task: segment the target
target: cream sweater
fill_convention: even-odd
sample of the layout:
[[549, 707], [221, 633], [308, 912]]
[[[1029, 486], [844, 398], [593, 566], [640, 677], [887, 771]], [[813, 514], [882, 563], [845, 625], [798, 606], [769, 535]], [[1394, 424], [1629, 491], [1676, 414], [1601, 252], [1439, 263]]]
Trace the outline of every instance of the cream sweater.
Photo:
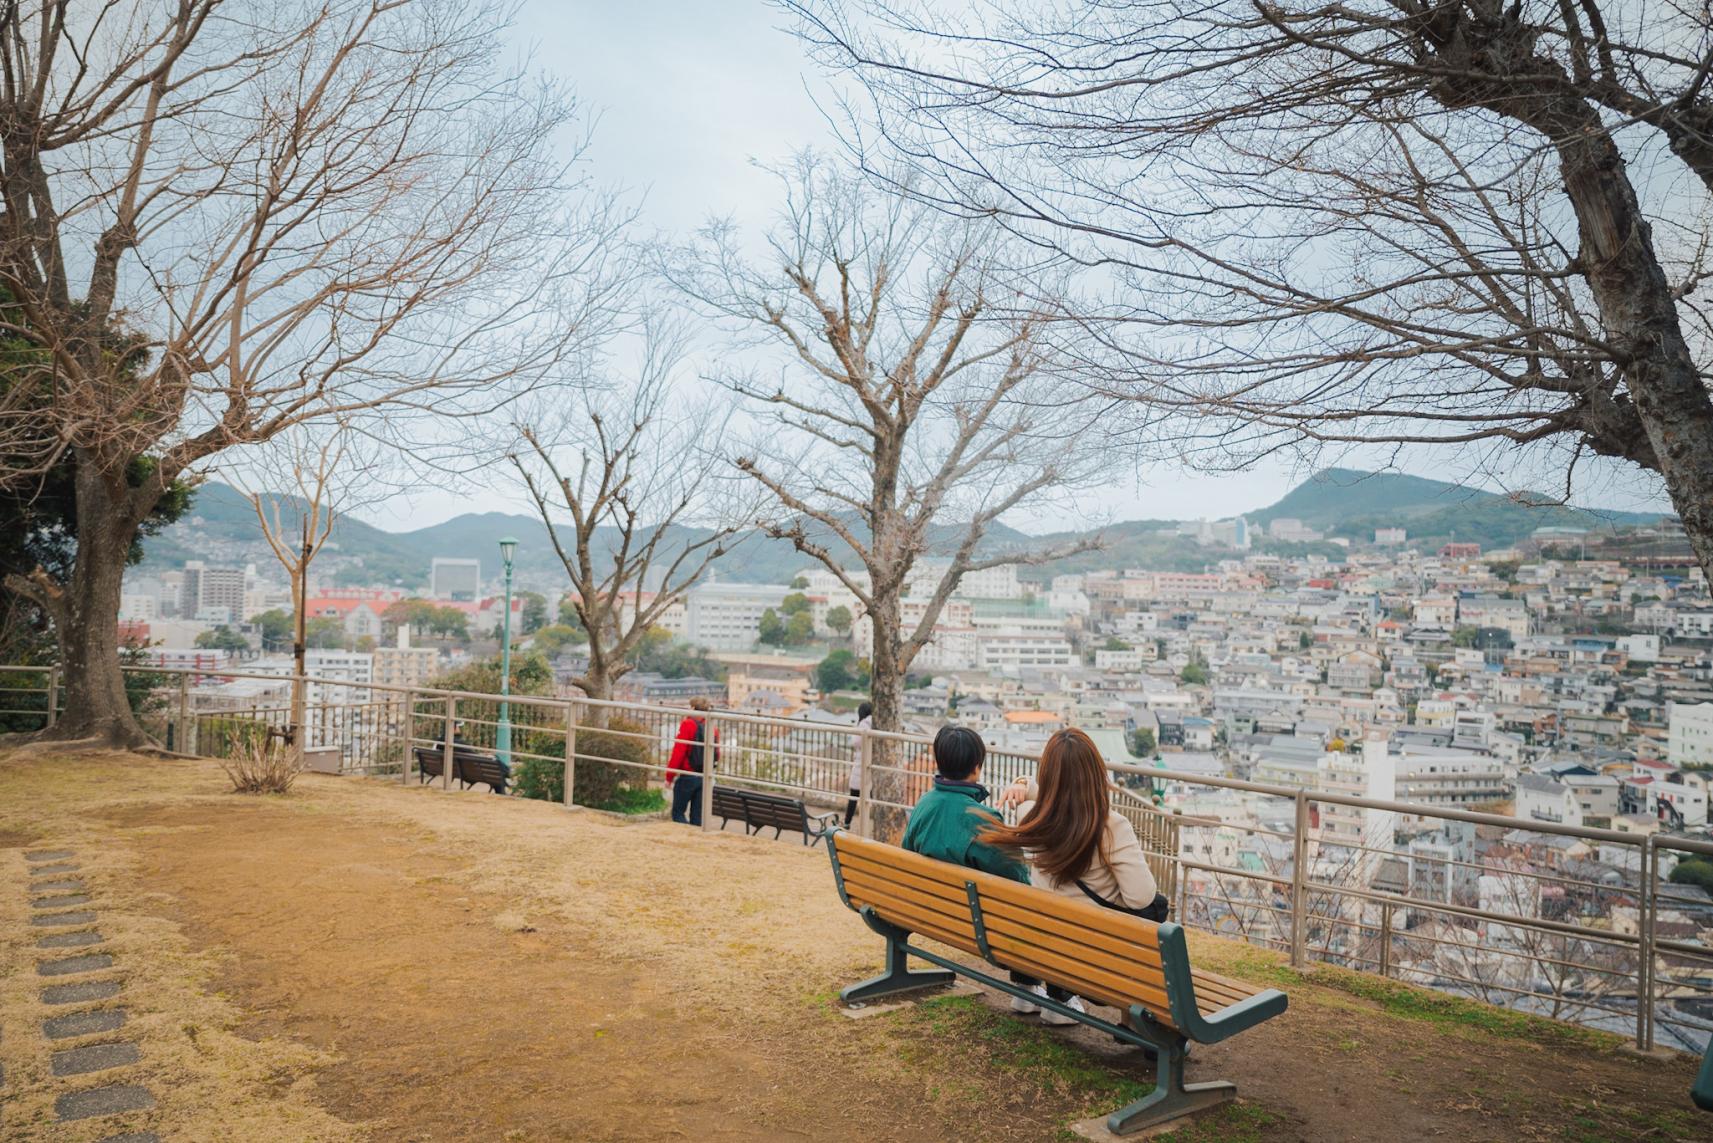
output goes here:
[[[1106, 823], [1105, 847], [1108, 860], [1103, 865], [1098, 854], [1080, 880], [1092, 891], [1113, 904], [1134, 909], [1144, 908], [1152, 904], [1158, 892], [1156, 881], [1148, 865], [1132, 824], [1117, 812], [1109, 810]], [[1032, 884], [1074, 899], [1088, 901], [1087, 897], [1074, 880], [1059, 882], [1035, 865], [1034, 854], [1026, 852], [1025, 857], [1029, 861]], [[1028, 784], [1028, 799], [1019, 808], [1019, 820], [1033, 808], [1038, 791], [1031, 778]]]

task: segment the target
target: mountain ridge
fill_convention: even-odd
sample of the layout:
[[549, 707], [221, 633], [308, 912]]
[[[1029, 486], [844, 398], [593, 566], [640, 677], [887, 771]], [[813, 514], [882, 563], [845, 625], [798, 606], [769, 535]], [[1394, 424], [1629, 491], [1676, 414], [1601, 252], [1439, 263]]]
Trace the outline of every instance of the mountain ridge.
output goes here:
[[[1292, 518], [1336, 536], [1367, 542], [1376, 527], [1405, 526], [1412, 541], [1456, 538], [1507, 547], [1543, 526], [1605, 531], [1656, 521], [1664, 514], [1525, 504], [1511, 496], [1429, 478], [1335, 467], [1316, 472], [1269, 506], [1247, 514], [1260, 549], [1289, 554], [1317, 551], [1336, 556], [1341, 550], [1331, 545], [1285, 545], [1265, 538], [1264, 526], [1275, 519]], [[393, 532], [348, 515], [341, 515], [315, 568], [338, 583], [423, 587], [434, 556], [477, 557], [487, 577], [498, 568], [497, 540], [508, 532], [519, 540], [516, 580], [521, 587], [551, 590], [566, 580], [544, 523], [532, 515], [491, 510], [466, 513], [420, 528]], [[1106, 543], [1101, 550], [1041, 566], [1044, 574], [1112, 567], [1154, 567], [1160, 570], [1199, 570], [1221, 557], [1217, 548], [1205, 548], [1175, 534], [1178, 520], [1143, 519], [1034, 535], [1001, 524], [992, 528], [981, 549], [991, 555], [1032, 545], [1053, 546], [1099, 535]], [[252, 562], [265, 569], [273, 563], [249, 500], [227, 484], [210, 482], [200, 488], [187, 516], [148, 541], [142, 569], [158, 571], [194, 558], [228, 566]], [[810, 561], [786, 541], [752, 535], [715, 567], [720, 578], [737, 582], [786, 582]], [[824, 528], [812, 536], [841, 553], [849, 550]], [[957, 524], [936, 530], [941, 546], [956, 538]], [[615, 534], [608, 530], [596, 543], [610, 554]], [[705, 529], [675, 528], [685, 536], [707, 535]]]

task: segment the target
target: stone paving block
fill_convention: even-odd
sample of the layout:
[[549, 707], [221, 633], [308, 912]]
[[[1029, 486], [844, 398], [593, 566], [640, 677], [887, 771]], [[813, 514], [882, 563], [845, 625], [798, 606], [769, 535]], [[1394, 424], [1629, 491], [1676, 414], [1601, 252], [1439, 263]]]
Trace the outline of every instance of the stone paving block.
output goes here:
[[88, 954], [54, 961], [38, 962], [37, 969], [38, 975], [47, 976], [67, 975], [110, 968], [114, 962], [112, 956], [107, 954]]
[[110, 1136], [98, 1141], [98, 1143], [161, 1143], [158, 1135], [152, 1132], [134, 1132], [121, 1135]]
[[61, 1095], [55, 1100], [55, 1111], [62, 1122], [151, 1108], [156, 1102], [147, 1089], [136, 1085], [114, 1084]]
[[57, 861], [69, 858], [74, 856], [74, 851], [67, 849], [55, 849], [53, 850], [41, 850], [26, 852], [25, 856], [26, 860], [33, 863]]
[[86, 893], [35, 898], [31, 900], [32, 909], [41, 910], [79, 907], [89, 905], [93, 897]]
[[76, 931], [48, 934], [38, 939], [37, 948], [54, 948], [79, 947], [100, 943], [105, 939], [99, 932], [92, 930], [76, 930]]
[[66, 877], [56, 879], [32, 881], [29, 886], [29, 890], [32, 894], [43, 893], [86, 892], [87, 886], [81, 877]]
[[31, 917], [31, 924], [37, 926], [86, 925], [96, 921], [96, 914], [91, 911], [71, 911], [73, 912], [37, 914]]
[[61, 1039], [112, 1031], [122, 1026], [126, 1020], [126, 1008], [103, 1008], [69, 1013], [45, 1020], [42, 1025], [43, 1034], [50, 1039]]
[[52, 1074], [56, 1076], [78, 1075], [133, 1064], [141, 1060], [140, 1050], [134, 1042], [112, 1042], [88, 1045], [57, 1051], [52, 1054], [51, 1061]]
[[123, 984], [116, 980], [103, 980], [53, 985], [43, 989], [40, 995], [42, 1003], [52, 1005], [89, 1002], [108, 999], [119, 994]]
[[52, 864], [35, 866], [29, 869], [30, 875], [34, 877], [76, 872], [80, 870], [81, 866], [74, 862], [60, 862]]

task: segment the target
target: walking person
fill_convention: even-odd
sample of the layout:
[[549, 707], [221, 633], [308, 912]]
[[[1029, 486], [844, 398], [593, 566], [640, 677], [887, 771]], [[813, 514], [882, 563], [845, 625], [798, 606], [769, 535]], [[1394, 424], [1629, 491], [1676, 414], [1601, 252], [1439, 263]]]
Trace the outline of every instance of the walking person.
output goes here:
[[[1071, 898], [1091, 901], [1100, 906], [1158, 922], [1166, 919], [1170, 903], [1159, 891], [1131, 822], [1112, 809], [1106, 764], [1094, 742], [1081, 730], [1073, 728], [1055, 732], [1043, 750], [1037, 777], [1019, 777], [999, 794], [999, 805], [1020, 809], [1016, 826], [992, 825], [981, 834], [981, 841], [1009, 853], [1020, 853], [1029, 865], [1031, 884]], [[1073, 1023], [1070, 1018], [1043, 1011], [1043, 1023]], [[1082, 1001], [1071, 997], [1069, 1006], [1082, 1011]]]
[[[845, 828], [849, 828], [856, 810], [861, 791], [863, 747], [863, 739], [859, 736], [856, 746], [856, 752], [850, 768], [848, 785], [849, 797], [844, 815], [843, 824]], [[872, 703], [863, 700], [857, 708], [857, 728], [859, 732], [872, 728]]]
[[[718, 760], [717, 739], [710, 745], [705, 716], [701, 717], [694, 713], [682, 719], [677, 731], [665, 778], [666, 783], [671, 793], [671, 821], [700, 827], [702, 823], [701, 794], [708, 748], [712, 744], [714, 762]], [[709, 712], [712, 704], [705, 698], [697, 697], [690, 700], [689, 705], [693, 712]]]

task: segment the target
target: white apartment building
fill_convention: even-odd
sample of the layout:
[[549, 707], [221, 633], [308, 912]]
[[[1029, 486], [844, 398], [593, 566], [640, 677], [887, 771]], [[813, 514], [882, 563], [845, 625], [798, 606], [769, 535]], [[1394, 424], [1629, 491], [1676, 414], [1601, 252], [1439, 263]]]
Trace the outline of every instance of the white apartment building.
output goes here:
[[1480, 752], [1443, 748], [1408, 746], [1393, 755], [1398, 800], [1443, 807], [1467, 808], [1474, 805], [1505, 800], [1510, 793], [1502, 762], [1496, 757]]
[[698, 585], [686, 595], [686, 637], [691, 643], [713, 650], [747, 650], [759, 639], [761, 616], [769, 609], [778, 609], [791, 590], [787, 586], [710, 582]]
[[149, 621], [158, 618], [158, 598], [151, 593], [122, 593], [118, 618], [123, 621]]
[[[966, 599], [1021, 599], [1025, 589], [1018, 579], [1016, 565], [1001, 565], [965, 573], [960, 579], [955, 596]], [[942, 558], [924, 558], [916, 561], [905, 587], [906, 595], [926, 598], [932, 596], [951, 565], [951, 560]]]
[[1525, 773], [1518, 776], [1513, 814], [1517, 819], [1580, 827], [1584, 823], [1581, 803], [1575, 792], [1568, 786], [1543, 775]]
[[1524, 600], [1490, 596], [1476, 596], [1462, 599], [1458, 605], [1458, 624], [1465, 626], [1499, 628], [1506, 631], [1513, 640], [1521, 640], [1529, 636], [1530, 620], [1528, 608]]
[[1672, 702], [1669, 708], [1669, 721], [1667, 759], [1676, 766], [1713, 765], [1713, 703], [1686, 704]]
[[1450, 630], [1457, 624], [1458, 605], [1455, 599], [1444, 597], [1428, 597], [1416, 601], [1413, 606], [1413, 617], [1416, 627]]
[[435, 599], [472, 601], [480, 598], [482, 585], [480, 560], [475, 558], [435, 557], [431, 561], [431, 577], [430, 593]]
[[1005, 629], [981, 634], [978, 641], [978, 668], [993, 671], [1012, 671], [1029, 668], [1064, 667], [1075, 665], [1077, 658], [1071, 643], [1061, 634]]
[[206, 613], [213, 622], [235, 623], [245, 618], [246, 569], [209, 567], [201, 561], [189, 561], [184, 566], [179, 612], [201, 619]]
[[1154, 650], [1151, 646], [1145, 660], [1142, 650], [1134, 648], [1114, 650], [1099, 649], [1094, 652], [1094, 664], [1097, 669], [1114, 672], [1132, 672], [1142, 670], [1145, 661], [1152, 661], [1155, 657]]

